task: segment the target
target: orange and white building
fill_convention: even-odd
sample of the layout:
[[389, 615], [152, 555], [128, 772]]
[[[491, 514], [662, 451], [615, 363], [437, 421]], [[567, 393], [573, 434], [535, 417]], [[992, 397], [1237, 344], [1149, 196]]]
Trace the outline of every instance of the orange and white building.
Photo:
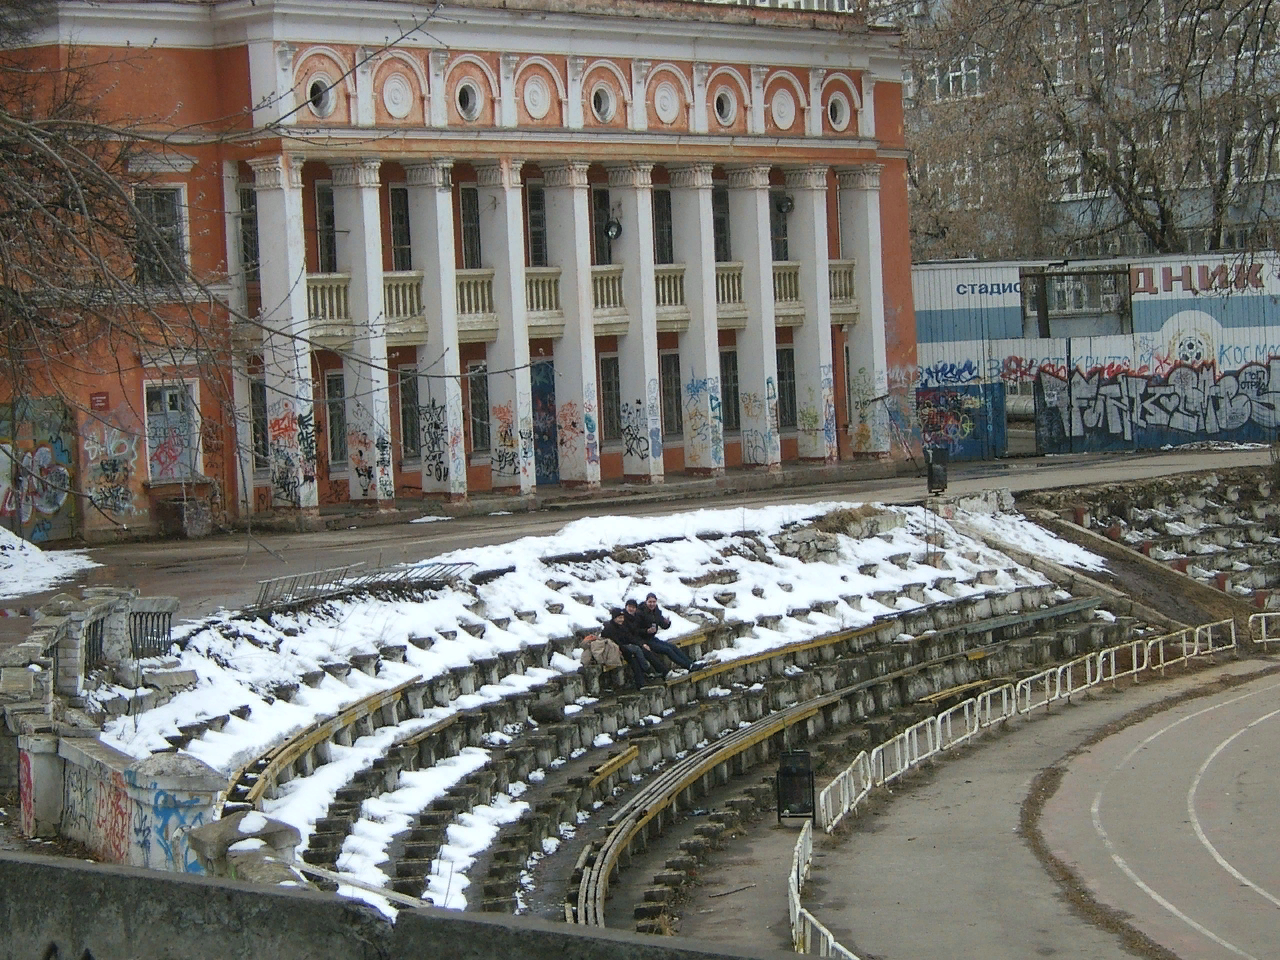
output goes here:
[[81, 525], [90, 535], [108, 513], [142, 526], [173, 485], [205, 485], [228, 516], [426, 495], [458, 499], [488, 489], [529, 494], [542, 484], [593, 486], [610, 477], [657, 484], [667, 475], [890, 455], [890, 418], [910, 408], [891, 371], [915, 369], [899, 38], [847, 14], [662, 0], [470, 0], [438, 6], [405, 0], [68, 0], [41, 41], [89, 51], [112, 80], [103, 103], [165, 135], [146, 165], [139, 203], [173, 239], [172, 249], [226, 304], [233, 417], [201, 409], [216, 388], [171, 353], [128, 379], [88, 385], [71, 472], [94, 506]]

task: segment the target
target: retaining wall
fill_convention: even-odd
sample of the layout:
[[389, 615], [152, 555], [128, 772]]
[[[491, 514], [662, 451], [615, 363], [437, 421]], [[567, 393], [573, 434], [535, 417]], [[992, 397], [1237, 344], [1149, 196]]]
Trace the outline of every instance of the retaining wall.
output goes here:
[[565, 925], [499, 915], [464, 915], [427, 908], [400, 913], [394, 926], [370, 907], [318, 893], [20, 855], [0, 852], [0, 960], [90, 956], [96, 960], [165, 960], [177, 956], [197, 960], [258, 956], [281, 960], [420, 960], [424, 957], [448, 957], [452, 960], [660, 960], [716, 960], [729, 957], [780, 959], [785, 954], [762, 951], [726, 952], [723, 948], [694, 941], [673, 942], [624, 932], [586, 933]]

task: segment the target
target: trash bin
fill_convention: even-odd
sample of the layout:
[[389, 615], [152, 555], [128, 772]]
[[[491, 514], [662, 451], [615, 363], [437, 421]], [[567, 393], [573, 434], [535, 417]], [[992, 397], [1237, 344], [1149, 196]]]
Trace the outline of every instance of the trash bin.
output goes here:
[[949, 451], [946, 447], [930, 446], [924, 448], [924, 454], [927, 467], [927, 488], [929, 494], [936, 494], [945, 492], [948, 483], [947, 474], [947, 468], [949, 457]]
[[793, 750], [783, 752], [780, 757], [776, 783], [778, 823], [785, 817], [808, 817], [813, 819], [815, 815], [815, 799], [814, 778], [810, 752]]

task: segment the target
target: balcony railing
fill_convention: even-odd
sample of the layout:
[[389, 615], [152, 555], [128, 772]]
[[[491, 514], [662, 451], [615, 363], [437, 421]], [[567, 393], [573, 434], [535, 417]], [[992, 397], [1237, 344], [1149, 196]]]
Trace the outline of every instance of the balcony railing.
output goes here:
[[680, 310], [686, 308], [687, 304], [685, 296], [684, 279], [685, 270], [684, 265], [658, 265], [655, 269], [656, 306], [659, 312]]
[[830, 297], [831, 303], [850, 303], [856, 301], [855, 280], [855, 260], [830, 260], [829, 265], [829, 277]]
[[456, 271], [457, 297], [457, 313], [460, 319], [471, 317], [490, 316], [494, 314], [493, 297], [493, 285], [494, 271], [490, 268], [461, 270]]
[[308, 315], [310, 319], [324, 323], [351, 320], [349, 297], [350, 276], [346, 274], [309, 274], [307, 280]]
[[404, 320], [420, 316], [423, 312], [421, 295], [422, 273], [414, 271], [384, 273], [384, 306], [385, 316], [388, 321]]
[[716, 264], [716, 299], [718, 307], [733, 306], [744, 304], [742, 281], [742, 264], [738, 262], [724, 262]]
[[623, 267], [619, 265], [592, 266], [592, 280], [593, 306], [595, 314], [617, 314], [625, 311], [623, 291]]
[[775, 305], [790, 304], [799, 304], [803, 302], [801, 294], [800, 281], [800, 264], [796, 262], [785, 261], [773, 263], [773, 288]]
[[526, 300], [526, 308], [529, 314], [555, 314], [561, 312], [560, 289], [560, 267], [530, 267], [525, 270]]

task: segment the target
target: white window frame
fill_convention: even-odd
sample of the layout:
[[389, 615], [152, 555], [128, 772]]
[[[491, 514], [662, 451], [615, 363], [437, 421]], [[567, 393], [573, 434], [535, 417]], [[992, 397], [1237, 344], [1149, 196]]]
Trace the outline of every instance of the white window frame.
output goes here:
[[[200, 380], [196, 378], [176, 377], [156, 377], [144, 380], [142, 385], [143, 399], [142, 405], [144, 422], [143, 431], [148, 483], [155, 484], [194, 482], [204, 478], [202, 439], [203, 433], [203, 420], [201, 414]], [[150, 424], [152, 418], [146, 396], [150, 390], [160, 388], [172, 388], [178, 386], [185, 387], [192, 406], [191, 436], [194, 441], [194, 454], [192, 458], [192, 473], [188, 476], [156, 478], [152, 476], [152, 458]]]

